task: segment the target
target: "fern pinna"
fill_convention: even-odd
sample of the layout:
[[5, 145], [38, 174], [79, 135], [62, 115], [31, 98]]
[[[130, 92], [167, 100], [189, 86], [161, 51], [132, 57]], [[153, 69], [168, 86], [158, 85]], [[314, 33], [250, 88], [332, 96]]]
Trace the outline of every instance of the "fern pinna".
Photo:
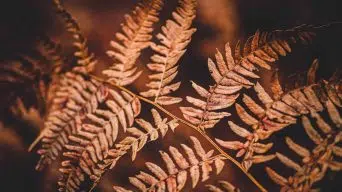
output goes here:
[[[335, 77], [328, 80], [315, 80], [315, 74], [318, 68], [318, 62], [314, 62], [308, 73], [308, 84], [285, 91], [280, 80], [275, 62], [291, 53], [294, 45], [310, 44], [322, 28], [308, 25], [303, 25], [286, 30], [263, 32], [259, 30], [244, 43], [238, 42], [234, 49], [226, 42], [224, 53], [217, 51], [215, 55], [215, 62], [208, 58], [208, 69], [215, 83], [207, 88], [190, 80], [193, 90], [199, 97], [187, 96], [183, 98], [172, 94], [187, 82], [183, 79], [175, 80], [181, 69], [181, 61], [197, 29], [193, 27], [196, 15], [197, 0], [179, 0], [174, 11], [158, 30], [156, 26], [160, 19], [160, 12], [168, 2], [161, 0], [141, 0], [131, 13], [126, 15], [120, 31], [115, 34], [115, 39], [110, 42], [110, 49], [105, 53], [114, 61], [98, 75], [93, 70], [99, 63], [95, 55], [90, 51], [86, 37], [82, 34], [80, 26], [59, 0], [53, 1], [57, 13], [63, 21], [73, 40], [75, 59], [65, 59], [59, 47], [47, 37], [42, 39], [42, 55], [54, 65], [42, 69], [44, 77], [50, 76], [46, 83], [43, 78], [20, 65], [12, 65], [0, 71], [7, 75], [0, 80], [9, 83], [22, 81], [19, 77], [24, 77], [32, 81], [39, 80], [35, 85], [40, 94], [45, 109], [43, 130], [32, 144], [30, 150], [36, 147], [40, 158], [36, 169], [41, 170], [48, 165], [60, 159], [58, 187], [58, 191], [78, 191], [93, 190], [101, 181], [107, 171], [116, 169], [125, 157], [131, 157], [132, 161], [139, 158], [140, 153], [151, 142], [157, 143], [169, 135], [174, 137], [180, 129], [190, 128], [197, 136], [184, 136], [193, 143], [192, 148], [183, 143], [176, 147], [170, 146], [168, 151], [159, 151], [164, 165], [146, 161], [146, 171], [141, 171], [128, 179], [131, 186], [114, 185], [114, 191], [183, 191], [200, 189], [200, 183], [209, 191], [240, 191], [244, 186], [234, 187], [232, 180], [215, 179], [224, 172], [224, 165], [231, 163], [244, 173], [256, 186], [260, 191], [267, 191], [249, 172], [253, 164], [266, 163], [278, 160], [287, 167], [294, 169], [296, 173], [286, 178], [267, 165], [266, 172], [275, 183], [280, 185], [282, 191], [309, 191], [316, 187], [316, 183], [323, 179], [328, 170], [339, 171], [341, 167], [340, 129], [342, 122], [339, 112], [342, 105], [341, 81]], [[286, 137], [286, 144], [303, 159], [301, 165], [279, 152], [271, 151], [278, 144], [269, 140], [297, 123], [302, 122], [304, 130], [316, 146], [311, 150], [298, 144], [294, 138]], [[234, 140], [226, 140], [223, 135], [212, 137], [208, 129], [218, 128], [218, 122], [225, 122], [233, 133], [241, 138]], [[145, 86], [138, 94], [130, 90], [143, 75], [145, 66], [149, 69]], [[261, 70], [274, 72], [270, 88], [266, 88]], [[149, 58], [148, 62], [141, 66], [140, 59], [145, 51]], [[230, 155], [232, 151], [236, 151], [237, 160]], [[146, 117], [144, 111], [150, 111], [151, 118]], [[210, 145], [204, 146], [201, 140], [206, 140]], [[180, 114], [174, 114], [172, 108], [176, 108]], [[325, 120], [325, 114], [329, 114], [330, 120]], [[208, 152], [203, 148], [211, 148]], [[21, 99], [17, 104], [22, 105]]]
[[240, 190], [241, 189], [237, 188], [229, 182], [227, 181], [221, 180], [217, 182], [221, 185], [217, 186], [219, 185], [210, 185], [212, 184], [206, 185], [207, 189], [211, 192], [240, 192]]

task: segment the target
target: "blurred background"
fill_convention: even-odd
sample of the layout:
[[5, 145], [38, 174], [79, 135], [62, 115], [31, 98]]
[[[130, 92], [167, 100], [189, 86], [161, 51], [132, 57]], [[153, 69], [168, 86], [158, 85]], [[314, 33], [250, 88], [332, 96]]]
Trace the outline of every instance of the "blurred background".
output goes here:
[[[189, 80], [193, 80], [198, 83], [207, 87], [214, 82], [209, 77], [207, 62], [208, 57], [213, 58], [217, 49], [223, 50], [225, 43], [229, 42], [233, 45], [239, 40], [245, 39], [259, 29], [263, 31], [271, 31], [277, 29], [286, 29], [303, 24], [323, 25], [328, 23], [342, 21], [341, 1], [335, 0], [322, 1], [318, 0], [222, 0], [198, 0], [198, 15], [194, 24], [197, 29], [186, 54], [181, 60], [181, 69], [179, 75], [183, 82], [183, 87], [176, 93], [181, 96], [194, 95]], [[35, 124], [19, 120], [9, 111], [9, 106], [15, 103], [15, 94], [23, 95], [29, 106], [35, 101], [30, 100], [30, 90], [22, 84], [8, 86], [0, 83], [0, 110], [2, 123], [0, 125], [0, 191], [56, 191], [57, 163], [50, 169], [40, 173], [33, 170], [39, 157], [34, 153], [27, 152], [27, 148], [38, 134], [39, 130]], [[56, 15], [50, 1], [42, 0], [12, 0], [3, 2], [0, 8], [0, 65], [15, 61], [23, 55], [35, 55], [36, 42], [39, 36], [47, 35], [57, 42], [63, 44], [63, 50], [67, 56], [72, 54], [72, 47], [70, 43], [70, 37], [65, 33], [62, 22]], [[90, 50], [96, 54], [100, 61], [96, 73], [100, 75], [101, 69], [111, 65], [111, 61], [104, 53], [109, 47], [109, 41], [113, 39], [115, 32], [119, 31], [124, 15], [132, 10], [138, 1], [131, 0], [64, 0], [64, 4], [78, 21], [85, 35], [89, 41]], [[327, 79], [342, 63], [341, 53], [342, 36], [342, 29], [338, 24], [323, 29], [312, 45], [295, 47], [290, 56], [283, 58], [277, 63], [280, 73], [281, 83], [285, 86], [291, 86], [293, 74], [299, 74], [308, 69], [313, 59], [318, 58], [320, 62], [319, 77]], [[114, 170], [107, 173], [95, 191], [110, 191], [113, 184], [127, 184], [127, 177], [136, 173], [146, 161], [156, 161], [159, 149], [166, 149], [171, 145], [178, 146], [180, 142], [189, 143], [187, 136], [197, 134], [184, 126], [177, 130], [175, 135], [168, 134], [164, 140], [148, 145], [139, 155], [137, 161], [133, 164], [137, 168], [132, 168], [130, 163], [122, 163]], [[244, 191], [257, 191], [256, 187], [232, 164], [228, 163], [225, 173], [216, 178], [226, 179], [238, 186]], [[325, 191], [338, 191], [342, 188], [341, 179], [341, 174], [329, 173], [327, 177], [320, 187]], [[251, 173], [270, 191], [280, 190], [267, 177], [261, 164], [251, 168]], [[295, 136], [305, 142], [304, 134], [294, 126], [290, 131], [273, 136], [272, 140], [280, 143], [273, 151], [285, 149], [283, 142], [285, 134]], [[237, 139], [228, 129], [224, 119], [218, 127], [208, 132], [210, 136], [222, 139]], [[177, 4], [177, 0], [167, 0], [157, 30], [170, 16], [172, 11]], [[262, 72], [264, 77], [262, 84], [267, 86], [272, 72]], [[133, 86], [132, 90], [145, 90], [143, 79]], [[148, 60], [150, 54], [148, 50], [139, 62], [142, 67]], [[181, 116], [176, 106], [168, 109], [176, 114]], [[271, 162], [271, 167], [276, 167], [281, 164]], [[128, 162], [130, 158], [125, 158], [121, 162]], [[197, 191], [205, 191], [202, 185]], [[209, 145], [204, 146], [209, 150]], [[181, 105], [187, 105], [184, 101]]]

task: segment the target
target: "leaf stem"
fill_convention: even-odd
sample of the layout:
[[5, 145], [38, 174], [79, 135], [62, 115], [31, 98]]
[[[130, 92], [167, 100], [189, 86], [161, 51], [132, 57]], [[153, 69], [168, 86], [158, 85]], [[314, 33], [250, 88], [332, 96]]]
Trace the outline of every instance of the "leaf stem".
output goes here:
[[119, 89], [124, 91], [133, 96], [138, 98], [143, 101], [155, 107], [166, 114], [167, 115], [174, 119], [195, 130], [203, 136], [212, 146], [226, 158], [232, 162], [234, 164], [241, 170], [242, 170], [247, 177], [262, 191], [265, 192], [267, 191], [255, 178], [242, 167], [242, 165], [231, 156], [225, 152], [203, 131], [199, 128], [193, 125], [187, 121], [183, 119], [178, 117], [175, 115], [171, 113], [160, 105], [146, 98], [136, 94], [126, 88], [107, 81], [93, 75], [90, 76], [98, 81], [109, 84], [118, 88]]

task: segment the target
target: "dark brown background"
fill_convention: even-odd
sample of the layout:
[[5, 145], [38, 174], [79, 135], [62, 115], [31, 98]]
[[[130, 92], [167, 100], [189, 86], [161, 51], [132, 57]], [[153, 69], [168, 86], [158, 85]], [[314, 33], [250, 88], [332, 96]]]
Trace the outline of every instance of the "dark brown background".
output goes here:
[[[338, 0], [321, 1], [299, 0], [199, 0], [198, 16], [194, 25], [199, 29], [194, 36], [187, 53], [181, 61], [180, 77], [183, 81], [183, 88], [177, 93], [182, 96], [195, 94], [191, 91], [189, 80], [193, 80], [203, 85], [212, 84], [206, 64], [207, 58], [214, 56], [215, 48], [223, 48], [225, 42], [230, 41], [234, 44], [236, 40], [245, 38], [253, 33], [258, 29], [269, 31], [276, 29], [284, 29], [305, 23], [319, 25], [342, 20], [341, 5]], [[66, 46], [65, 50], [69, 55], [71, 50], [67, 35], [63, 32], [63, 26], [54, 13], [50, 1], [42, 0], [12, 0], [10, 1], [3, 1], [0, 7], [0, 62], [5, 62], [9, 59], [15, 58], [17, 54], [31, 54], [34, 43], [38, 36], [46, 34]], [[10, 123], [11, 129], [0, 129], [0, 191], [55, 191], [55, 167], [42, 173], [35, 172], [34, 167], [38, 158], [35, 154], [26, 152], [28, 145], [32, 142], [38, 131], [24, 123], [18, 122], [3, 111], [2, 119]], [[119, 30], [119, 25], [123, 20], [123, 15], [131, 10], [137, 2], [132, 0], [65, 0], [65, 5], [78, 20], [85, 34], [89, 38], [90, 48], [99, 58], [101, 62], [100, 69], [111, 64], [110, 60], [104, 54], [115, 32]], [[319, 76], [326, 79], [342, 62], [340, 54], [341, 50], [341, 27], [335, 25], [322, 32], [312, 46], [306, 47], [295, 47], [294, 53], [278, 62], [282, 83], [287, 84], [287, 75], [306, 70], [313, 59], [318, 57], [320, 61]], [[185, 127], [180, 127], [175, 136], [168, 134], [163, 143], [159, 142], [149, 145], [142, 151], [134, 165], [141, 168], [146, 160], [156, 162], [158, 149], [166, 149], [170, 145], [179, 146], [179, 142], [189, 143], [186, 137], [197, 134]], [[111, 185], [116, 181], [121, 184], [127, 182], [127, 176], [133, 175], [138, 169], [132, 168], [130, 163], [121, 163], [117, 169], [106, 175], [96, 191], [111, 191]], [[256, 187], [238, 170], [230, 162], [224, 172], [226, 173], [217, 178], [228, 179], [245, 191], [257, 191]], [[282, 132], [271, 139], [277, 142], [277, 147], [271, 151], [284, 150], [283, 137], [287, 133], [298, 140], [305, 141], [304, 134], [294, 126], [287, 132]], [[326, 180], [321, 187], [323, 191], [338, 191], [341, 187], [341, 174], [337, 175], [329, 172]], [[251, 170], [262, 184], [272, 191], [278, 190], [274, 184], [269, 181], [262, 166], [255, 166]], [[228, 130], [225, 119], [216, 129], [208, 131], [210, 135], [223, 139], [237, 138]], [[162, 24], [170, 15], [171, 10], [175, 4], [175, 0], [167, 0], [167, 5], [162, 15]], [[269, 165], [278, 170], [280, 164], [272, 161]], [[139, 83], [132, 89], [143, 90], [143, 83]], [[173, 112], [180, 116], [178, 109], [170, 108]], [[0, 94], [6, 97], [7, 90], [1, 90]], [[140, 62], [144, 64], [147, 58], [143, 57]], [[128, 162], [130, 158], [126, 158], [121, 162]], [[267, 77], [262, 84], [267, 85]], [[6, 103], [2, 103], [1, 111]], [[203, 187], [198, 190], [203, 192]], [[265, 77], [270, 76], [266, 72]], [[209, 144], [205, 148], [210, 149]], [[288, 150], [285, 154], [291, 154]]]

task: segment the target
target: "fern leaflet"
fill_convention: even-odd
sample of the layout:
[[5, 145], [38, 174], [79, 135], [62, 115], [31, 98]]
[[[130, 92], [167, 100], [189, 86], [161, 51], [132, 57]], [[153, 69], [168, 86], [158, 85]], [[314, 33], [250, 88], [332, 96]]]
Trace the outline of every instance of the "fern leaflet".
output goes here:
[[122, 25], [122, 29], [123, 33], [117, 33], [116, 36], [117, 41], [111, 41], [112, 50], [107, 51], [107, 55], [113, 58], [115, 62], [112, 67], [103, 71], [103, 74], [107, 75], [109, 81], [117, 85], [121, 86], [125, 86], [131, 84], [142, 74], [142, 70], [137, 72], [137, 67], [135, 67], [136, 62], [140, 55], [142, 50], [150, 46], [152, 37], [153, 25], [155, 23], [159, 20], [158, 16], [163, 4], [163, 0], [143, 0], [135, 9], [131, 15], [125, 15], [126, 22]]
[[150, 81], [147, 85], [150, 89], [147, 91], [139, 93], [145, 97], [154, 97], [155, 102], [162, 105], [169, 105], [181, 102], [182, 98], [172, 97], [167, 95], [179, 89], [181, 82], [174, 83], [170, 84], [175, 78], [178, 72], [178, 67], [179, 59], [182, 57], [186, 50], [185, 49], [190, 42], [192, 34], [197, 30], [193, 28], [190, 28], [196, 13], [196, 1], [192, 0], [183, 0], [178, 3], [180, 4], [172, 14], [174, 20], [167, 20], [166, 25], [162, 27], [162, 33], [158, 33], [157, 37], [162, 45], [158, 45], [152, 44], [151, 47], [156, 53], [151, 58], [152, 63], [147, 65], [149, 69], [155, 73], [149, 76]]

